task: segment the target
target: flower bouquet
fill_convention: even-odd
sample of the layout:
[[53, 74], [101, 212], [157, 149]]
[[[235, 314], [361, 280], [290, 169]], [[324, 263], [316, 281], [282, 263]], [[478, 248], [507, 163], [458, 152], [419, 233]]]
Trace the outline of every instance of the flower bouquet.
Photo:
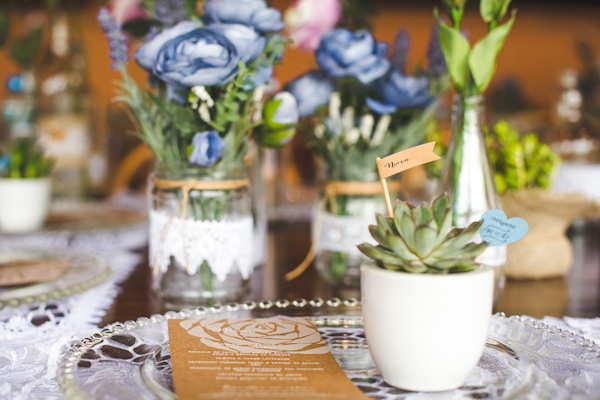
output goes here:
[[133, 55], [137, 63], [150, 74], [147, 86], [141, 89], [127, 73], [127, 39], [106, 8], [99, 13], [99, 20], [108, 37], [115, 66], [122, 74], [120, 99], [128, 105], [135, 117], [137, 132], [155, 154], [157, 163], [152, 182], [150, 221], [150, 259], [153, 266], [154, 288], [168, 308], [222, 301], [239, 301], [247, 290], [248, 280], [253, 268], [253, 217], [244, 157], [252, 142], [271, 147], [281, 146], [292, 138], [298, 118], [296, 101], [290, 93], [278, 93], [265, 102], [264, 98], [274, 65], [279, 61], [287, 41], [279, 32], [284, 26], [279, 11], [267, 7], [263, 0], [210, 0], [204, 3], [202, 16], [196, 14], [195, 2], [179, 0], [142, 1], [149, 15], [150, 27], [143, 43]]
[[[301, 266], [287, 276], [290, 280], [306, 267], [314, 251], [318, 269], [327, 281], [357, 288], [359, 280], [359, 267], [365, 257], [356, 249], [356, 245], [369, 239], [364, 235], [376, 212], [384, 212], [385, 207], [376, 167], [376, 159], [412, 147], [420, 141], [426, 125], [433, 115], [437, 98], [447, 86], [443, 57], [437, 43], [437, 33], [434, 28], [428, 53], [429, 59], [427, 68], [417, 68], [411, 75], [407, 71], [407, 56], [410, 40], [406, 31], [402, 29], [396, 37], [391, 58], [386, 57], [388, 44], [377, 41], [368, 30], [351, 31], [344, 28], [338, 28], [324, 35], [314, 55], [320, 69], [311, 71], [290, 82], [286, 87], [297, 99], [304, 130], [308, 132], [310, 144], [321, 163], [322, 195], [313, 227], [313, 251]], [[392, 189], [398, 189], [398, 185], [390, 182]]]

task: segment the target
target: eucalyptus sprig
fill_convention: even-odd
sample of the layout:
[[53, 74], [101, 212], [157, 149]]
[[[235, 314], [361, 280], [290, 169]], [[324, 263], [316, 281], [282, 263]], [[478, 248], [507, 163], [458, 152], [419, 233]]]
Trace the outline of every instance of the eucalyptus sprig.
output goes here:
[[440, 44], [452, 82], [458, 94], [465, 97], [482, 93], [487, 89], [495, 71], [497, 57], [507, 38], [515, 21], [516, 11], [512, 11], [510, 18], [507, 22], [501, 23], [507, 13], [511, 0], [480, 0], [480, 16], [488, 25], [488, 33], [472, 46], [469, 41], [461, 31], [461, 23], [464, 12], [464, 8], [467, 0], [441, 0], [450, 19], [450, 26], [443, 20], [436, 7], [434, 14], [438, 20]]

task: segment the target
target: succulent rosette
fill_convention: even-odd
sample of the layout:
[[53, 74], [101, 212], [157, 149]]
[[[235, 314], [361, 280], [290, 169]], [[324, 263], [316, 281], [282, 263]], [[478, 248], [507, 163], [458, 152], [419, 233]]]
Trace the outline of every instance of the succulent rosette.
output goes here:
[[370, 233], [377, 242], [377, 247], [365, 242], [358, 246], [361, 252], [375, 261], [381, 267], [387, 269], [415, 273], [425, 273], [442, 274], [471, 271], [477, 267], [476, 258], [482, 254], [488, 246], [487, 242], [476, 243], [471, 241], [475, 239], [482, 225], [483, 221], [474, 222], [467, 227], [450, 229], [452, 226], [453, 212], [448, 195], [444, 194], [435, 199], [430, 206], [423, 204], [416, 208], [408, 203], [399, 201], [394, 205], [394, 214], [391, 218], [377, 215], [377, 225], [369, 226]]

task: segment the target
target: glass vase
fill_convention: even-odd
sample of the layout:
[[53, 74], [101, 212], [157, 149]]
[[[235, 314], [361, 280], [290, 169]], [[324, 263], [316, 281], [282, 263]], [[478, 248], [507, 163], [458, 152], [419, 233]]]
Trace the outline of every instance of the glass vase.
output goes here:
[[[486, 211], [493, 208], [501, 208], [499, 196], [495, 186], [494, 177], [484, 141], [485, 111], [482, 95], [466, 97], [455, 96], [452, 111], [452, 134], [437, 190], [436, 197], [445, 192], [449, 194], [454, 213], [453, 226], [464, 227], [473, 222], [480, 220]], [[506, 263], [506, 246], [489, 247], [482, 255], [478, 262], [494, 267], [495, 275], [495, 303], [497, 302], [504, 286], [504, 267]]]
[[[366, 242], [377, 245], [369, 231], [368, 226], [376, 223], [375, 213], [387, 215], [386, 207], [382, 189], [377, 172], [371, 172], [357, 171], [357, 175], [346, 172], [341, 174], [329, 165], [324, 171], [322, 187], [313, 220], [313, 240], [316, 241], [315, 248], [315, 264], [320, 276], [337, 291], [334, 295], [353, 296], [358, 297], [360, 286], [360, 265], [369, 259], [358, 250], [357, 245]], [[390, 191], [397, 186], [392, 179], [388, 183]], [[395, 191], [390, 197], [395, 198]]]
[[167, 172], [160, 168], [156, 169], [150, 184], [150, 199], [149, 222], [150, 228], [149, 259], [152, 270], [152, 285], [165, 310], [242, 301], [249, 291], [249, 280], [254, 268], [253, 248], [254, 231], [251, 199], [246, 171], [243, 167], [229, 171], [209, 172], [199, 167]]

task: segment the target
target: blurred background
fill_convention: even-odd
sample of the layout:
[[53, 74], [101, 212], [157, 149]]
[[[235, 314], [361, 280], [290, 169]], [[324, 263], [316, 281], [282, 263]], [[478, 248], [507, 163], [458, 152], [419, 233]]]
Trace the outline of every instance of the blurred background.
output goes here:
[[[131, 134], [126, 110], [113, 100], [118, 72], [111, 70], [106, 39], [96, 20], [99, 8], [110, 2], [99, 0], [2, 0], [0, 23], [0, 99], [2, 110], [1, 138], [25, 136], [35, 131], [48, 151], [58, 160], [54, 173], [60, 176], [54, 189], [57, 195], [102, 197], [126, 188], [137, 190], [144, 186], [150, 153], [138, 146], [140, 142]], [[566, 2], [552, 1], [514, 0], [511, 6], [517, 9], [518, 19], [498, 61], [498, 68], [486, 97], [488, 120], [508, 119], [520, 132], [535, 132], [546, 142], [556, 141], [562, 129], [584, 129], [587, 136], [594, 137], [598, 134], [597, 124], [600, 105], [600, 2], [576, 0]], [[373, 14], [371, 19], [374, 35], [379, 40], [391, 42], [400, 28], [407, 28], [412, 42], [409, 63], [411, 68], [424, 61], [429, 36], [434, 20], [432, 8], [441, 4], [433, 0], [373, 0], [365, 3]], [[286, 52], [281, 66], [276, 67], [275, 78], [280, 86], [305, 71], [315, 67], [314, 55], [291, 45]], [[478, 15], [478, 2], [469, 2], [464, 26], [469, 26], [471, 37], [481, 37], [486, 28]], [[301, 144], [296, 144], [285, 152], [291, 152], [292, 164], [307, 163]], [[142, 85], [147, 75], [135, 62], [129, 62], [129, 73]], [[273, 0], [272, 5], [283, 12], [291, 5], [292, 0]], [[301, 168], [288, 174], [287, 180], [302, 180], [305, 171]], [[598, 162], [597, 153], [585, 155], [585, 162]], [[570, 122], [568, 128], [560, 127], [566, 119]]]

